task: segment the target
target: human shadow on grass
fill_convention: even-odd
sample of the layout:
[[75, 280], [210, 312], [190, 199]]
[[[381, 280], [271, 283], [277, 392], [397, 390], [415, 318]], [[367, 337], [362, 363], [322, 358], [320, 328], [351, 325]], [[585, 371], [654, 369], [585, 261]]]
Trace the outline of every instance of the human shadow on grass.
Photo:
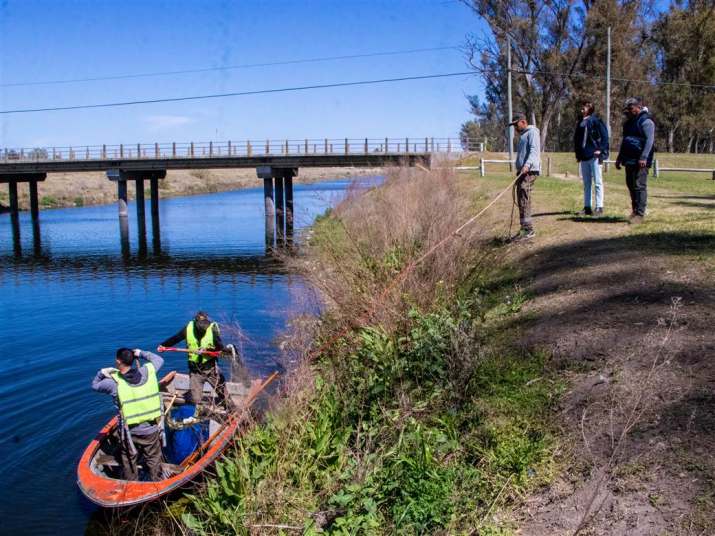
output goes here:
[[650, 197], [661, 199], [669, 199], [692, 200], [715, 200], [715, 195], [684, 195], [676, 194], [666, 195], [662, 194], [660, 195], [651, 195]]
[[709, 203], [689, 201], [678, 201], [673, 204], [690, 208], [704, 209], [709, 210], [715, 209], [715, 203]]
[[557, 212], [544, 212], [531, 214], [533, 218], [551, 216], [555, 216], [568, 215], [573, 213], [569, 211], [559, 211]]
[[570, 221], [585, 223], [625, 223], [629, 220], [622, 216], [580, 216], [576, 215], [571, 217], [563, 218], [558, 218], [559, 221], [569, 220]]

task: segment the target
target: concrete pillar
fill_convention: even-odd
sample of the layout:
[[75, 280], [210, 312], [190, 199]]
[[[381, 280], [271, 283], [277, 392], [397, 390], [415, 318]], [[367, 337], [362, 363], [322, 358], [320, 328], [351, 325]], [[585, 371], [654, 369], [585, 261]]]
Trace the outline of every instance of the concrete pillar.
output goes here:
[[14, 255], [19, 257], [22, 253], [21, 248], [21, 238], [20, 231], [19, 214], [16, 212], [11, 212], [11, 221], [13, 244], [13, 251]]
[[38, 194], [37, 181], [30, 181], [29, 184], [30, 202], [31, 214], [33, 222], [39, 218], [39, 207]]
[[160, 228], [159, 211], [159, 195], [158, 178], [152, 177], [150, 181], [151, 209], [152, 228], [153, 250], [155, 255], [159, 255], [161, 248]]
[[275, 212], [273, 186], [273, 178], [264, 178], [264, 192], [265, 214], [265, 240], [267, 251], [272, 250], [274, 246], [275, 224]]
[[[129, 233], [128, 218], [126, 217], [119, 217], [120, 234], [120, 238], [121, 252], [123, 258], [127, 259], [130, 255]], [[126, 182], [122, 181], [125, 185], [126, 188]]]
[[280, 177], [275, 177], [275, 209], [276, 231], [276, 241], [279, 245], [283, 242], [285, 234], [284, 232], [285, 216], [284, 191], [284, 179], [281, 175]]
[[284, 180], [285, 194], [285, 210], [286, 232], [286, 238], [289, 244], [292, 242], [294, 227], [294, 211], [293, 188], [293, 178], [292, 173], [287, 173]]
[[147, 247], [145, 211], [145, 203], [144, 180], [143, 178], [136, 178], [135, 182], [137, 217], [137, 228], [139, 244], [139, 249], [140, 255], [145, 255]]
[[11, 214], [14, 216], [18, 216], [19, 207], [18, 198], [17, 183], [15, 180], [11, 180], [8, 182], [9, 192], [9, 197]]
[[118, 198], [118, 213], [120, 218], [127, 218], [128, 216], [127, 199], [128, 201], [127, 188], [127, 183], [125, 179], [117, 180]]

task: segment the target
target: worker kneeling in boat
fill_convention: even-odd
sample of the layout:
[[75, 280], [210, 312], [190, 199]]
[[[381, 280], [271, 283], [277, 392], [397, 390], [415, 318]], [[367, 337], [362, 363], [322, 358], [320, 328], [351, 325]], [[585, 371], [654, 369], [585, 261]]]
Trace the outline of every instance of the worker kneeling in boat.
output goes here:
[[235, 407], [228, 392], [223, 374], [218, 366], [217, 358], [200, 353], [200, 350], [217, 351], [224, 351], [224, 346], [220, 336], [220, 331], [217, 323], [211, 321], [205, 312], [199, 311], [191, 321], [179, 332], [166, 340], [159, 346], [158, 351], [162, 351], [163, 347], [172, 347], [185, 339], [189, 351], [188, 358], [188, 364], [190, 379], [190, 390], [192, 402], [196, 407], [195, 415], [198, 416], [201, 404], [204, 383], [208, 382], [214, 389], [217, 398], [216, 402], [231, 411]]
[[[121, 460], [125, 480], [138, 480], [138, 458], [142, 459], [151, 481], [161, 480], [161, 466], [162, 460], [160, 420], [162, 413], [162, 404], [156, 372], [163, 366], [163, 358], [150, 352], [136, 349], [121, 348], [116, 353], [116, 368], [108, 367], [99, 370], [92, 383], [92, 390], [112, 395], [119, 410], [121, 449]], [[137, 357], [143, 359], [146, 364], [135, 367], [131, 366]]]

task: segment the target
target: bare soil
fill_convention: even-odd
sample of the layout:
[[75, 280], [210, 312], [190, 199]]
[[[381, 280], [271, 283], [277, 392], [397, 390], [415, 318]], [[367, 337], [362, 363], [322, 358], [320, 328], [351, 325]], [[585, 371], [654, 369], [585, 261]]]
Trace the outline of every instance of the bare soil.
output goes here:
[[[527, 349], [546, 349], [554, 356], [552, 365], [570, 386], [555, 414], [560, 446], [556, 455], [560, 473], [551, 484], [527, 499], [523, 508], [518, 508], [518, 534], [551, 536], [564, 534], [615, 535], [715, 534], [715, 305], [714, 234], [715, 196], [698, 196], [697, 207], [682, 202], [692, 196], [670, 192], [654, 195], [647, 225], [630, 226], [616, 210], [603, 219], [578, 218], [568, 211], [554, 209], [536, 185], [536, 238], [526, 244], [511, 246], [508, 256], [520, 269], [523, 285], [532, 298], [513, 322], [514, 333], [519, 333], [518, 344]], [[684, 217], [711, 218], [709, 232], [697, 232], [658, 218], [658, 213], [672, 215], [676, 209]], [[626, 205], [623, 189], [617, 189], [614, 202]]]

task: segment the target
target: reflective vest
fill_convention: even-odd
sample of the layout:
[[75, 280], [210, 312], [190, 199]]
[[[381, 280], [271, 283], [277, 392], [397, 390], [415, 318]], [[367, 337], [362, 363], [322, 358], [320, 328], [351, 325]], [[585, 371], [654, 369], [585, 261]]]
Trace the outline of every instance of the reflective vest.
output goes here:
[[[201, 348], [208, 350], [214, 350], [214, 344], [213, 331], [214, 327], [218, 330], [217, 323], [211, 322], [200, 342], [196, 337], [194, 327], [194, 322], [193, 320], [188, 323], [186, 330], [186, 339], [188, 350], [197, 350]], [[213, 358], [195, 353], [189, 353], [188, 360], [198, 365], [202, 365], [208, 362]]]
[[117, 384], [117, 394], [121, 416], [124, 422], [130, 426], [150, 421], [155, 421], [162, 415], [162, 403], [155, 369], [153, 363], [146, 363], [147, 379], [143, 385], [133, 385], [129, 383], [117, 372], [112, 373], [112, 377]]

